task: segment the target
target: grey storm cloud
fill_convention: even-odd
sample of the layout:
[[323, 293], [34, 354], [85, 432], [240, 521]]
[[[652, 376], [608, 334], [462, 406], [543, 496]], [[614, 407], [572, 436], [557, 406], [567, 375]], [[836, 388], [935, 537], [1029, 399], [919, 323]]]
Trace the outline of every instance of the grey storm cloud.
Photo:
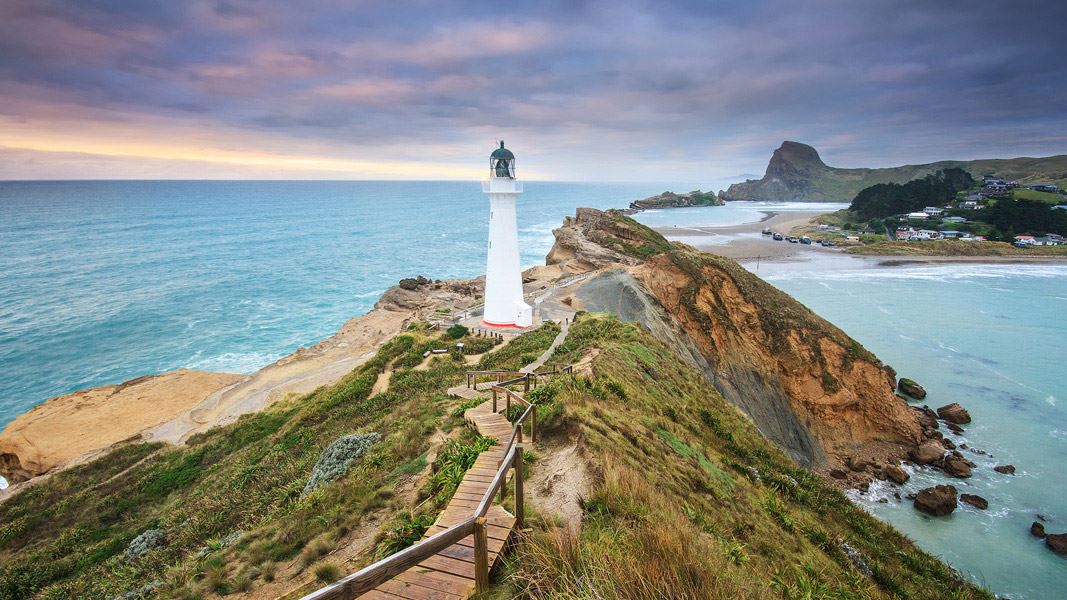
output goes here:
[[497, 135], [521, 139], [554, 177], [584, 178], [570, 166], [596, 156], [608, 166], [599, 173], [625, 178], [719, 177], [760, 170], [781, 139], [799, 139], [817, 146], [832, 165], [857, 166], [985, 156], [1067, 152], [1067, 2], [944, 2], [766, 1], [727, 3], [687, 2], [343, 2], [339, 0], [268, 2], [245, 0], [166, 2], [7, 0], [0, 5], [0, 118], [23, 121], [55, 117], [124, 121], [132, 115], [190, 121], [190, 127], [221, 126], [343, 147], [436, 148], [482, 146]]

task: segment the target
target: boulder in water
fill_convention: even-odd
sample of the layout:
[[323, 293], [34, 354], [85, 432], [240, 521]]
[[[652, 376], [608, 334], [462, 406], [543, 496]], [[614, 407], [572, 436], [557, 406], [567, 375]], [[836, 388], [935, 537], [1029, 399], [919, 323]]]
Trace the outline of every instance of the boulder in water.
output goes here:
[[1030, 532], [1034, 537], [1041, 538], [1045, 538], [1046, 534], [1044, 526], [1041, 522], [1034, 521], [1030, 527]]
[[971, 467], [964, 461], [954, 456], [949, 456], [942, 462], [942, 467], [945, 472], [953, 476], [961, 478], [966, 478], [972, 475]]
[[894, 464], [889, 464], [884, 467], [884, 472], [889, 479], [898, 484], [903, 484], [909, 479], [910, 475], [901, 466]]
[[921, 511], [934, 516], [944, 516], [952, 513], [958, 505], [957, 500], [957, 490], [954, 486], [948, 485], [936, 485], [936, 486], [920, 490], [916, 496], [914, 503], [915, 508]]
[[976, 508], [983, 510], [987, 509], [989, 504], [987, 500], [981, 496], [968, 494], [962, 494], [958, 497], [960, 501], [968, 504]]
[[1067, 555], [1067, 533], [1060, 534], [1049, 534], [1044, 538], [1047, 546], [1053, 551], [1061, 555]]
[[967, 410], [957, 403], [952, 403], [936, 409], [939, 417], [947, 422], [959, 425], [966, 424], [971, 422], [971, 418]]
[[945, 448], [940, 442], [932, 440], [927, 440], [911, 451], [911, 458], [917, 464], [922, 465], [939, 462], [945, 453]]
[[905, 378], [901, 378], [898, 383], [898, 390], [904, 394], [918, 400], [922, 400], [926, 397], [927, 393], [923, 386], [912, 380]]
[[998, 465], [993, 468], [996, 472], [1004, 474], [1014, 475], [1016, 470], [1013, 465]]

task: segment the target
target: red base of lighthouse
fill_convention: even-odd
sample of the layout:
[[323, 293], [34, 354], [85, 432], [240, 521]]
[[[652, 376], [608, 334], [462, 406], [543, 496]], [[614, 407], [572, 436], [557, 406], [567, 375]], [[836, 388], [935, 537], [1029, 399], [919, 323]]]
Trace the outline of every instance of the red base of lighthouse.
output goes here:
[[482, 325], [493, 328], [505, 328], [526, 329], [523, 327], [519, 326], [515, 323], [495, 323], [483, 320], [481, 322]]

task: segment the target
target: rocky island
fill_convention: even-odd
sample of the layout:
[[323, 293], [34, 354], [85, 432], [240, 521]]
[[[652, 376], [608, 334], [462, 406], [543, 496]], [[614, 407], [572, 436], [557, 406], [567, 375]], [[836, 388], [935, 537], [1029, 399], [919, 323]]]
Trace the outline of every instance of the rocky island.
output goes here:
[[652, 209], [713, 206], [720, 206], [725, 204], [715, 192], [704, 192], [700, 190], [696, 190], [683, 194], [666, 191], [657, 195], [631, 202], [629, 207], [631, 212]]

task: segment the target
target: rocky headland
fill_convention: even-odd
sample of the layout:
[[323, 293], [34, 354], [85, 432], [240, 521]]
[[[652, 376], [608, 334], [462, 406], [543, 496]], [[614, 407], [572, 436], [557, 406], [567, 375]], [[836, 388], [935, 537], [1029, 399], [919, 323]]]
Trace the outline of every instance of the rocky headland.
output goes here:
[[715, 192], [704, 192], [700, 190], [697, 190], [682, 194], [666, 191], [660, 194], [631, 202], [629, 208], [631, 213], [651, 209], [715, 206], [722, 206], [724, 203]]
[[850, 202], [861, 189], [880, 183], [905, 183], [943, 169], [955, 167], [962, 168], [978, 178], [987, 172], [994, 172], [1002, 177], [1026, 183], [1032, 181], [1061, 181], [1067, 171], [1067, 154], [1041, 158], [985, 159], [966, 161], [941, 161], [932, 163], [883, 168], [839, 168], [826, 165], [815, 148], [809, 145], [793, 141], [785, 141], [773, 153], [764, 176], [760, 179], [747, 181], [731, 185], [720, 197], [726, 201], [749, 200], [774, 201], [819, 201]]

